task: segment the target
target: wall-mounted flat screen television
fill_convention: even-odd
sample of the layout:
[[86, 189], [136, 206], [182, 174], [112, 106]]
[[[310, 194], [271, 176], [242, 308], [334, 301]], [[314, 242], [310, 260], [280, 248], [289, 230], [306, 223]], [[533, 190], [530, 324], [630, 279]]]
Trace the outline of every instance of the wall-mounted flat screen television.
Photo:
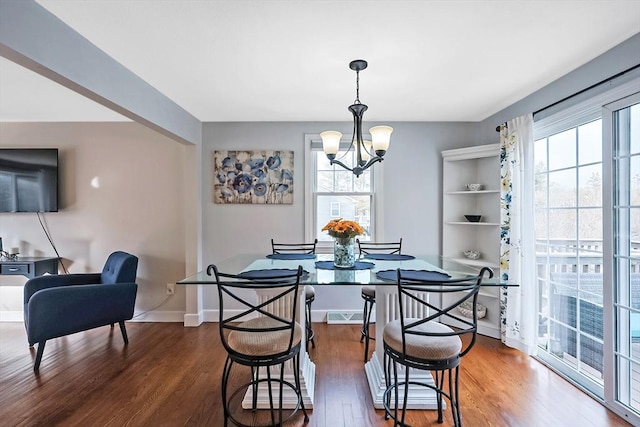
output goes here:
[[1, 148], [0, 153], [0, 212], [58, 212], [58, 149], [46, 148]]

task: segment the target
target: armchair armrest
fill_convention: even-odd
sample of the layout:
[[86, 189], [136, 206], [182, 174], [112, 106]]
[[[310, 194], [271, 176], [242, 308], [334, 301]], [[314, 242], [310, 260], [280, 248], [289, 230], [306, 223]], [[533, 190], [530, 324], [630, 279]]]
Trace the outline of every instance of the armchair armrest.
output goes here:
[[46, 275], [34, 278], [27, 281], [24, 287], [24, 304], [28, 304], [27, 303], [33, 294], [40, 290], [57, 287], [73, 285], [92, 284], [97, 284], [101, 283], [101, 273], [87, 273], [85, 274]]
[[55, 287], [43, 289], [33, 294], [25, 307], [27, 335], [30, 344], [57, 337], [109, 324], [131, 319], [134, 312], [137, 289], [137, 283], [118, 283], [116, 284], [96, 284]]

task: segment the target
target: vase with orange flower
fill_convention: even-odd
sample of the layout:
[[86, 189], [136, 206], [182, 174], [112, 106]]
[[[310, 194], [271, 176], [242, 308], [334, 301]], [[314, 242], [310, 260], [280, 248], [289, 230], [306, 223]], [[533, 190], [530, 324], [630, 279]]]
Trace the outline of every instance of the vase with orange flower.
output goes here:
[[355, 264], [355, 237], [364, 234], [364, 230], [356, 221], [346, 220], [339, 218], [331, 221], [324, 226], [322, 231], [327, 231], [329, 235], [334, 238], [334, 266], [337, 268], [352, 268]]

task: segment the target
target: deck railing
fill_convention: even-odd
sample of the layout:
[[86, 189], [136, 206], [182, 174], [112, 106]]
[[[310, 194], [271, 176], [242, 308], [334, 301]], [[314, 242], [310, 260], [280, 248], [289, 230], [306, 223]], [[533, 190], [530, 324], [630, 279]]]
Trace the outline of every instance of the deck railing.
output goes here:
[[[539, 337], [548, 337], [549, 351], [561, 357], [568, 357], [583, 362], [595, 377], [602, 374], [603, 327], [603, 278], [603, 249], [601, 240], [585, 240], [555, 239], [536, 241], [537, 265], [541, 317]], [[640, 242], [634, 240], [631, 244], [630, 280], [632, 289], [629, 304], [633, 309], [640, 310]], [[640, 338], [633, 335], [634, 340]]]

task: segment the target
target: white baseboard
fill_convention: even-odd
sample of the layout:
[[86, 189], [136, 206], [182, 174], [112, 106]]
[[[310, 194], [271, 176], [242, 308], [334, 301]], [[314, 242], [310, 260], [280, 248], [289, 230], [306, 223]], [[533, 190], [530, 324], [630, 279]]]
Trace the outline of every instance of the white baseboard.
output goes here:
[[23, 311], [0, 311], [0, 322], [23, 322], [24, 320], [24, 315]]
[[[134, 313], [134, 317], [128, 322], [181, 322], [187, 327], [192, 327], [197, 326], [204, 322], [218, 322], [219, 318], [219, 310], [215, 309], [209, 309], [196, 314], [190, 313], [186, 313], [183, 311], [152, 311], [144, 313]], [[328, 313], [343, 312], [353, 313], [354, 317], [343, 322], [333, 320], [329, 322], [333, 324], [340, 323], [361, 323], [361, 312], [340, 310], [313, 310], [311, 314], [312, 323], [327, 323]], [[23, 311], [0, 311], [0, 322], [24, 322]]]
[[[185, 315], [183, 311], [154, 311], [141, 314], [134, 313], [134, 318], [133, 318], [127, 322], [183, 322]], [[22, 311], [0, 311], [0, 322], [24, 322], [24, 316]]]
[[185, 315], [184, 311], [151, 311], [144, 313], [138, 314], [134, 313], [134, 317], [128, 322], [159, 322], [157, 323], [166, 322], [183, 322]]

